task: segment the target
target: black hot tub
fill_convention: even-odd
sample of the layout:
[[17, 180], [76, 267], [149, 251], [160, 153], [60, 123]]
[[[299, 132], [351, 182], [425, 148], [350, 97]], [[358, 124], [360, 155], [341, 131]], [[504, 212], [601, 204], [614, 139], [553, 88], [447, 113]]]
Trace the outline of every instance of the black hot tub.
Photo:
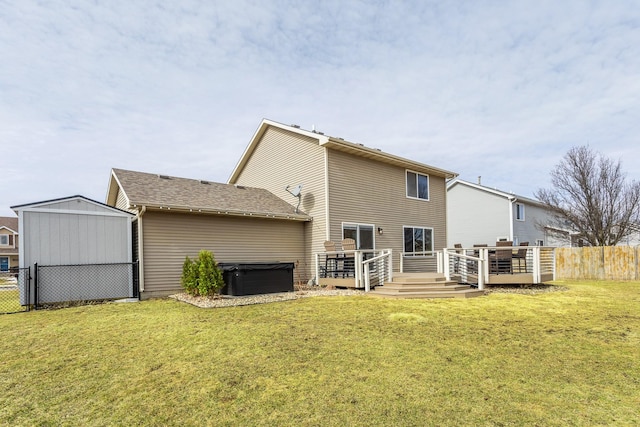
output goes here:
[[221, 291], [222, 294], [227, 295], [236, 296], [262, 294], [293, 291], [293, 275], [294, 263], [278, 262], [255, 262], [251, 263], [218, 263], [219, 268], [222, 270], [225, 284]]

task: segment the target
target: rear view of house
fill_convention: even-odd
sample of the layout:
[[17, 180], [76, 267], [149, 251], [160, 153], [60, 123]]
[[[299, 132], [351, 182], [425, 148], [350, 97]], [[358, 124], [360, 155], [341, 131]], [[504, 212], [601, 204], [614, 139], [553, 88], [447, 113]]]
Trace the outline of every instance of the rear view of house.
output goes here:
[[[455, 177], [455, 173], [387, 153], [336, 137], [330, 137], [319, 132], [303, 130], [299, 126], [283, 124], [263, 119], [228, 181], [231, 184], [262, 187], [295, 206], [300, 202], [300, 209], [312, 217], [313, 221], [304, 224], [305, 271], [308, 277], [313, 277], [314, 253], [324, 252], [324, 241], [340, 242], [345, 238], [354, 238], [357, 249], [389, 248], [394, 252], [394, 265], [397, 270], [402, 253], [424, 253], [446, 247], [446, 180]], [[302, 188], [299, 201], [288, 192], [286, 188], [301, 184]]]

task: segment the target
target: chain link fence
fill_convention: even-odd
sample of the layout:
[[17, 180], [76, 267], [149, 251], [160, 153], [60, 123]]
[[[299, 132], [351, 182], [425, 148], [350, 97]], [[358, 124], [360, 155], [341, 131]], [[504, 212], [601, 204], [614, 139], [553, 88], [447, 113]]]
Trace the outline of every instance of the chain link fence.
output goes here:
[[23, 294], [26, 297], [29, 291], [30, 268], [13, 268], [8, 271], [4, 271], [0, 272], [0, 314], [21, 312], [29, 310], [29, 305], [20, 303], [23, 300], [28, 300], [28, 298], [22, 298]]
[[37, 307], [41, 305], [70, 302], [104, 300], [137, 297], [138, 281], [138, 263], [112, 263], [108, 264], [67, 265], [48, 266], [35, 264], [34, 290], [32, 303]]

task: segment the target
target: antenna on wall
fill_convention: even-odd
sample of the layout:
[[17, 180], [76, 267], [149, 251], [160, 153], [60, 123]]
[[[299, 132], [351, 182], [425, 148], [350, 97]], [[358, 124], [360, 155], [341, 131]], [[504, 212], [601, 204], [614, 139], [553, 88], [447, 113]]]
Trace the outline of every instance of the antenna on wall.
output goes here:
[[301, 201], [301, 190], [303, 186], [302, 184], [298, 184], [298, 185], [290, 189], [290, 186], [286, 186], [285, 190], [295, 197], [299, 198], [298, 199], [298, 205], [296, 206], [295, 213], [299, 213], [299, 208]]

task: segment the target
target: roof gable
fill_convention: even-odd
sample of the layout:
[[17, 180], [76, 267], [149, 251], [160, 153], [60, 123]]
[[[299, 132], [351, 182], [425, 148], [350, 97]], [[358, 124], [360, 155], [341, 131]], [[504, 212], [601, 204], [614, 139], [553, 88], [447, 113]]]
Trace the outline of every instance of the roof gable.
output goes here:
[[515, 201], [522, 202], [534, 205], [544, 206], [542, 203], [536, 200], [522, 196], [517, 195], [512, 193], [508, 193], [497, 189], [484, 186], [479, 184], [475, 184], [470, 182], [458, 179], [455, 179], [447, 184], [447, 191], [449, 191], [453, 188], [458, 185], [462, 185], [476, 190], [481, 191], [501, 197], [502, 197], [510, 201]]
[[267, 190], [258, 188], [238, 186], [228, 184], [118, 169], [113, 169], [108, 198], [108, 203], [114, 203], [112, 187], [117, 185], [124, 193], [131, 207], [139, 207], [144, 206], [148, 209], [161, 209], [229, 215], [258, 216], [306, 221], [311, 219], [308, 215], [301, 213], [296, 213], [294, 207]]
[[114, 215], [130, 216], [133, 214], [80, 195], [75, 195], [66, 197], [14, 206], [10, 208], [16, 212], [40, 210], [67, 212], [102, 212]]
[[0, 229], [5, 229], [17, 234], [19, 226], [18, 225], [18, 218], [16, 217], [0, 217]]
[[312, 138], [318, 141], [318, 145], [327, 147], [327, 148], [345, 152], [372, 160], [391, 164], [418, 172], [441, 177], [447, 179], [457, 177], [456, 173], [424, 164], [422, 163], [384, 152], [380, 150], [367, 147], [362, 144], [350, 142], [343, 139], [325, 135], [321, 132], [304, 130], [295, 125], [287, 125], [270, 120], [263, 119], [260, 125], [253, 136], [233, 171], [228, 181], [230, 183], [235, 183], [239, 176], [265, 132], [270, 127], [275, 127]]

